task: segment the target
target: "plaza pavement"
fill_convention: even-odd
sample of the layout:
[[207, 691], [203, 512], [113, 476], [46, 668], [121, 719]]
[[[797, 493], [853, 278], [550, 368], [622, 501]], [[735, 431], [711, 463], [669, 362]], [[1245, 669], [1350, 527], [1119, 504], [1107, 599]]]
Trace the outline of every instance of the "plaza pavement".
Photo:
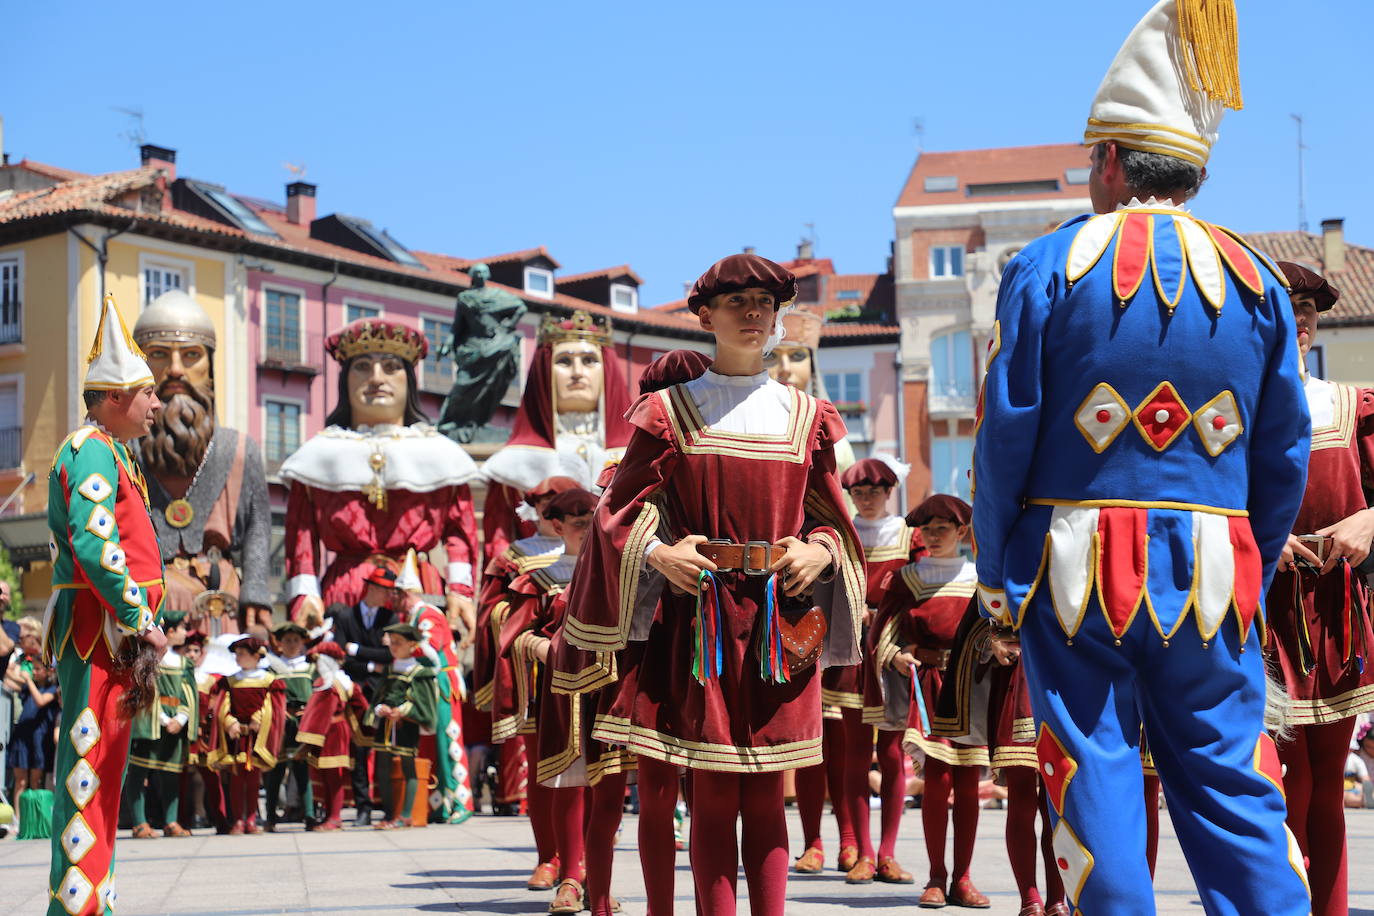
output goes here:
[[[203, 916], [258, 916], [262, 914], [545, 913], [551, 894], [523, 890], [535, 858], [526, 820], [522, 818], [475, 817], [464, 825], [386, 832], [352, 828], [341, 833], [305, 833], [292, 824], [283, 833], [224, 838], [202, 830], [192, 839], [129, 840], [124, 832], [119, 840], [117, 880], [120, 914], [199, 914]], [[908, 810], [896, 856], [919, 880], [912, 886], [847, 886], [838, 872], [790, 877], [788, 916], [872, 909], [893, 912], [916, 907], [924, 858], [919, 811]], [[44, 913], [49, 848], [47, 841], [17, 841], [12, 836], [0, 842], [0, 913], [27, 916]], [[1019, 907], [1003, 844], [1004, 811], [987, 810], [980, 819], [973, 877], [992, 902], [991, 914], [1017, 914]], [[1374, 916], [1374, 811], [1349, 811], [1348, 816], [1351, 885], [1350, 904], [1352, 916]], [[1160, 914], [1202, 914], [1202, 908], [1164, 812], [1156, 891]], [[613, 886], [628, 916], [643, 916], [645, 900], [633, 842], [636, 818], [627, 815], [617, 849]], [[686, 852], [680, 854], [677, 876], [678, 914], [693, 913]], [[833, 820], [827, 816], [825, 825], [829, 864], [833, 864], [835, 841]], [[799, 834], [795, 808], [788, 809], [794, 844]]]

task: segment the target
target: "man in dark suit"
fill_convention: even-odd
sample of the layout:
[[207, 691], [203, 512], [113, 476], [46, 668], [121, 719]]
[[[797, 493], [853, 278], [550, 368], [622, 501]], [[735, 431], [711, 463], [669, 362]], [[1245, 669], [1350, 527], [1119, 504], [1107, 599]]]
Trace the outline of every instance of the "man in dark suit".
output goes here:
[[[384, 628], [394, 622], [392, 606], [396, 593], [397, 574], [392, 569], [374, 565], [366, 577], [363, 597], [355, 607], [337, 606], [333, 616], [333, 641], [343, 647], [345, 653], [344, 672], [360, 685], [370, 705], [391, 663], [391, 654], [383, 643]], [[352, 785], [357, 812], [355, 826], [370, 825], [372, 804], [369, 785], [368, 766], [371, 748], [354, 744], [352, 751]], [[388, 778], [388, 774], [377, 774], [378, 779]]]

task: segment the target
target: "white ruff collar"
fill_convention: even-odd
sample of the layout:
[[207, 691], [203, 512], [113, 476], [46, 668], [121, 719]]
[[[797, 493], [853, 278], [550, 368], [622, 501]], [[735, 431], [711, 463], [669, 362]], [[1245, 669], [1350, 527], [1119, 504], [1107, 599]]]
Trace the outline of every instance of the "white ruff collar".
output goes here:
[[1170, 209], [1185, 213], [1189, 212], [1186, 207], [1175, 204], [1172, 199], [1157, 200], [1153, 195], [1143, 202], [1138, 197], [1133, 197], [1129, 203], [1117, 205], [1116, 210], [1143, 209]]
[[468, 483], [480, 476], [475, 464], [462, 448], [427, 424], [419, 423], [409, 426], [378, 426], [353, 429], [331, 426], [312, 437], [283, 463], [280, 472], [282, 478], [332, 492], [356, 491], [371, 485], [374, 481], [373, 456], [379, 453], [383, 459], [380, 469], [381, 482], [387, 488], [423, 493]]

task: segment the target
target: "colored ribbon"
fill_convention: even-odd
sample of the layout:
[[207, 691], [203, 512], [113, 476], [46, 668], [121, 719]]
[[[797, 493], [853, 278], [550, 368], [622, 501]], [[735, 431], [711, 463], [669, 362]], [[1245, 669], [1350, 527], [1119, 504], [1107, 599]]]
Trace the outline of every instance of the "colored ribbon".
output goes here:
[[1302, 569], [1294, 569], [1293, 574], [1292, 605], [1299, 667], [1303, 676], [1308, 676], [1315, 669], [1315, 661], [1311, 644], [1311, 639], [1306, 618], [1306, 609], [1301, 586]]
[[721, 630], [721, 615], [716, 577], [709, 570], [701, 569], [698, 576], [697, 585], [695, 631], [692, 674], [700, 685], [718, 677], [723, 667], [723, 650]]
[[790, 674], [785, 659], [778, 610], [778, 577], [775, 573], [769, 576], [765, 586], [764, 617], [759, 646], [760, 676], [766, 683], [781, 684], [790, 682]]

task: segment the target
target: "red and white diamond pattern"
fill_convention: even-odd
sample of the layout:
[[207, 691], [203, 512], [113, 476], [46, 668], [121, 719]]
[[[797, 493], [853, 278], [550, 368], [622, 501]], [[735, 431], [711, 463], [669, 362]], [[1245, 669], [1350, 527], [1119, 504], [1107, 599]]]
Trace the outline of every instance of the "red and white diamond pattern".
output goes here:
[[1194, 415], [1193, 422], [1196, 430], [1209, 454], [1216, 457], [1244, 431], [1238, 406], [1234, 397], [1230, 391], [1224, 391], [1203, 407]]
[[1084, 401], [1075, 415], [1076, 425], [1095, 451], [1101, 453], [1131, 420], [1129, 408], [1111, 386], [1105, 383], [1099, 383]]
[[1080, 841], [1065, 819], [1061, 817], [1054, 830], [1052, 844], [1056, 864], [1062, 876], [1066, 894], [1071, 902], [1076, 906], [1084, 886], [1092, 870], [1094, 862], [1093, 857]]
[[1191, 419], [1191, 414], [1170, 382], [1164, 381], [1136, 409], [1133, 416], [1137, 428], [1148, 443], [1157, 451], [1162, 451], [1174, 441]]

